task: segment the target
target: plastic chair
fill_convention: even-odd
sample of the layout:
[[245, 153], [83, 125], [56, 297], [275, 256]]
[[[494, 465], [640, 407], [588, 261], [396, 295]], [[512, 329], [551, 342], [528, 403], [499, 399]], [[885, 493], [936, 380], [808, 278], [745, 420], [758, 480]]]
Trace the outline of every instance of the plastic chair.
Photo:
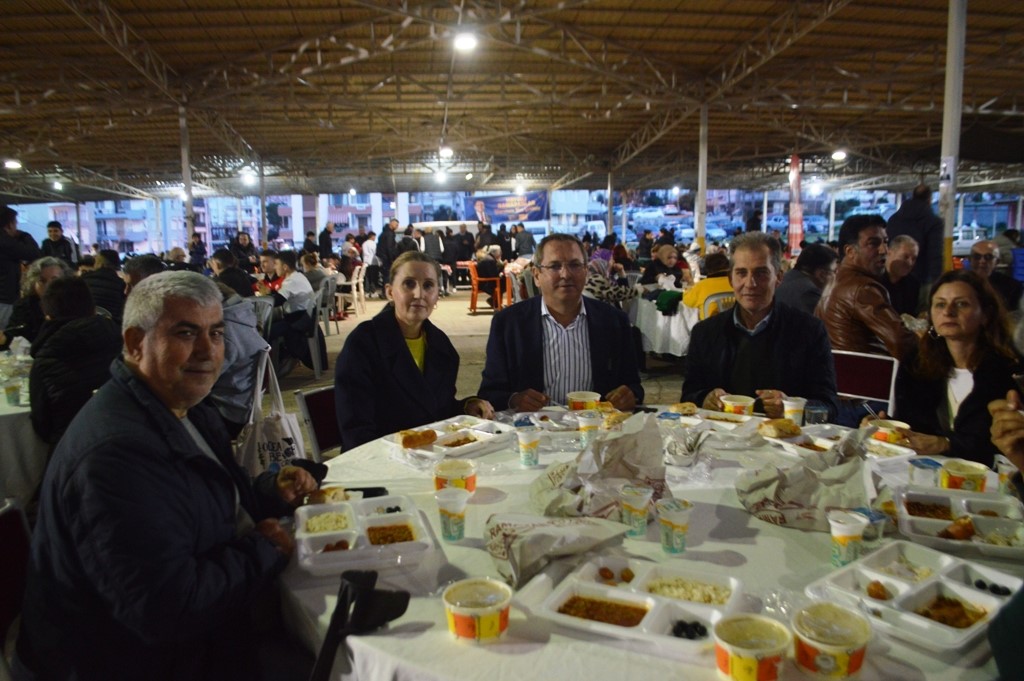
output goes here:
[[259, 330], [265, 340], [269, 340], [273, 317], [273, 301], [271, 297], [262, 297], [253, 296], [246, 298], [253, 305], [256, 315]]
[[887, 413], [892, 414], [895, 409], [895, 387], [899, 361], [889, 356], [838, 350], [832, 351], [836, 375], [837, 394], [841, 397], [885, 402], [887, 406]]
[[8, 635], [12, 625], [19, 616], [25, 589], [30, 551], [30, 531], [24, 514], [12, 499], [7, 499], [0, 506], [0, 546], [3, 546], [4, 558], [0, 562], [0, 678], [11, 678], [11, 673], [3, 652]]
[[330, 328], [330, 324], [333, 318], [336, 333], [340, 333], [336, 315], [337, 307], [336, 299], [337, 291], [337, 283], [334, 277], [327, 276], [321, 283], [319, 291], [317, 293], [317, 315], [318, 321], [324, 325], [325, 335], [331, 335]]
[[[731, 308], [735, 302], [735, 294], [732, 292], [721, 292], [711, 294], [705, 299], [702, 310], [701, 319], [706, 319], [714, 314]], [[712, 308], [716, 309], [712, 312]]]
[[311, 446], [313, 460], [321, 463], [324, 451], [341, 447], [341, 436], [335, 408], [335, 398], [334, 385], [308, 390], [295, 390], [295, 395], [299, 410], [306, 428]]
[[315, 379], [319, 380], [322, 374], [324, 369], [320, 352], [320, 347], [319, 334], [321, 333], [317, 315], [317, 308], [319, 304], [319, 296], [314, 296], [307, 305], [307, 313], [310, 317], [312, 321], [311, 328], [307, 336], [307, 341], [310, 352]]
[[492, 295], [495, 310], [500, 310], [502, 305], [501, 296], [500, 283], [503, 276], [491, 278], [483, 278], [479, 277], [476, 262], [469, 262], [468, 266], [471, 282], [471, 289], [470, 312], [475, 314], [477, 309], [477, 299], [480, 291], [479, 286], [481, 282], [493, 282], [495, 289]]
[[360, 265], [355, 270], [353, 274], [353, 293], [356, 301], [353, 306], [354, 312], [356, 308], [363, 313], [366, 314], [365, 282], [367, 265]]

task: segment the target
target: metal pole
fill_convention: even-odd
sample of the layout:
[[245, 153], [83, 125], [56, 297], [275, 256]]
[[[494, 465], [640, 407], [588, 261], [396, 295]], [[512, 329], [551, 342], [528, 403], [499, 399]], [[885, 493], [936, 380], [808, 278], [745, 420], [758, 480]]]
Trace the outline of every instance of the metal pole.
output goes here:
[[952, 247], [954, 223], [954, 202], [957, 191], [957, 173], [962, 105], [962, 92], [966, 23], [967, 0], [949, 0], [946, 64], [939, 192], [939, 208], [945, 224], [945, 236], [943, 254], [943, 270], [952, 270]]
[[259, 230], [261, 242], [265, 242], [269, 240], [267, 217], [267, 204], [265, 182], [264, 166], [261, 159], [258, 164], [259, 170], [260, 209], [260, 221]]
[[706, 247], [706, 219], [707, 197], [707, 166], [708, 144], [708, 107], [706, 103], [701, 105], [700, 113], [699, 144], [698, 173], [698, 185], [694, 208], [695, 238], [699, 242], [701, 255], [705, 255]]
[[835, 238], [835, 216], [836, 202], [835, 193], [831, 193], [830, 198], [829, 223], [828, 236], [828, 241], [833, 241]]
[[768, 192], [764, 190], [762, 201], [762, 216], [761, 231], [764, 232], [766, 231], [766, 223], [768, 215]]
[[[607, 178], [607, 198], [606, 205], [607, 209], [606, 222], [608, 233], [614, 233], [613, 194], [612, 173], [609, 171]], [[625, 228], [623, 228], [623, 244], [626, 240], [625, 235]]]
[[1022, 225], [1022, 217], [1024, 217], [1024, 196], [1018, 196], [1017, 205], [1016, 218], [1016, 222], [1013, 228], [1021, 231]]
[[[81, 224], [80, 209], [81, 208], [80, 203], [76, 201], [75, 204], [76, 229], [79, 251], [79, 256], [83, 255], [83, 250], [82, 246], [83, 244]], [[1018, 225], [1019, 223], [1019, 205], [1018, 207]]]
[[194, 217], [190, 162], [190, 141], [185, 104], [180, 104], [179, 109], [179, 123], [181, 142], [181, 157], [184, 199], [186, 236], [186, 243], [190, 243], [194, 229]]

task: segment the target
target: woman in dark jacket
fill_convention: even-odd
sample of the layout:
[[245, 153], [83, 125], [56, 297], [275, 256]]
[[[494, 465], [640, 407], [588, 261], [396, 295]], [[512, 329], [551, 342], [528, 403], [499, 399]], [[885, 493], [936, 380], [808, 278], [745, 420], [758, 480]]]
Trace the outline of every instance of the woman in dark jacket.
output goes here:
[[91, 396], [110, 377], [110, 364], [120, 353], [122, 345], [120, 330], [112, 320], [96, 314], [89, 287], [80, 278], [68, 277], [52, 282], [42, 296], [42, 308], [47, 318], [30, 350], [34, 360], [30, 374], [31, 418], [35, 432], [52, 447], [56, 445], [74, 417]]
[[371, 320], [362, 322], [348, 337], [336, 363], [335, 381], [336, 411], [344, 449], [349, 449], [396, 431], [413, 428], [460, 414], [471, 414], [491, 419], [494, 411], [489, 402], [475, 397], [456, 399], [456, 383], [460, 358], [447, 336], [428, 320], [438, 301], [440, 290], [440, 268], [432, 258], [416, 250], [399, 255], [390, 269], [390, 282], [384, 288], [390, 304]]
[[922, 455], [943, 455], [969, 459], [991, 466], [996, 449], [990, 438], [991, 416], [987, 409], [988, 402], [1005, 397], [1016, 386], [1011, 376], [1018, 369], [1018, 358], [1011, 345], [1007, 317], [999, 297], [985, 279], [970, 271], [951, 271], [942, 275], [931, 287], [929, 313], [931, 325], [928, 333], [921, 338], [916, 352], [912, 352], [900, 366], [897, 377], [895, 417], [908, 423], [912, 429], [907, 433], [910, 447]]
[[237, 266], [250, 274], [256, 271], [258, 260], [258, 255], [257, 250], [250, 237], [247, 232], [240, 232], [229, 244], [229, 249], [234, 256], [237, 262]]
[[56, 278], [71, 276], [71, 269], [62, 259], [48, 256], [32, 261], [21, 281], [21, 296], [14, 304], [6, 332], [0, 332], [0, 349], [6, 349], [14, 337], [22, 337], [30, 341], [34, 341], [45, 319], [40, 303], [41, 296], [47, 285]]

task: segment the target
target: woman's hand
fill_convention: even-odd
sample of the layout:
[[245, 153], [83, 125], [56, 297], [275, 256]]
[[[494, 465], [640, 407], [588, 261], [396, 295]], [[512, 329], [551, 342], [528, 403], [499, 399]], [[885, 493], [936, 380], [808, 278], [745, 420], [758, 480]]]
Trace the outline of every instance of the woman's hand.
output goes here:
[[709, 392], [703, 401], [702, 408], [715, 411], [723, 411], [723, 406], [720, 399], [723, 395], [727, 394], [725, 390], [720, 388], [716, 388]]
[[465, 414], [476, 416], [480, 418], [489, 420], [494, 418], [494, 409], [489, 401], [479, 398], [474, 397], [468, 399], [465, 405]]
[[318, 488], [317, 482], [309, 472], [297, 466], [284, 466], [279, 472], [276, 478], [276, 485], [278, 493], [282, 500], [292, 506], [297, 506], [301, 504], [303, 499]]
[[929, 456], [942, 455], [949, 451], [951, 445], [949, 439], [943, 436], [929, 435], [909, 430], [898, 429], [899, 433], [905, 436], [906, 440], [905, 446], [907, 446], [914, 450], [917, 454], [924, 456]]
[[784, 415], [784, 407], [781, 401], [788, 397], [782, 391], [768, 389], [770, 390], [757, 390], [756, 394], [761, 399], [765, 414], [770, 418], [782, 418]]
[[888, 417], [885, 411], [879, 411], [877, 417], [868, 414], [863, 417], [860, 423], [860, 427], [863, 428], [874, 425], [873, 422], [876, 420], [887, 419]]
[[988, 409], [993, 418], [990, 433], [994, 445], [1019, 469], [1024, 470], [1024, 413], [1020, 412], [1021, 404], [1020, 396], [1014, 391], [1009, 391], [1006, 400], [997, 400], [990, 403]]

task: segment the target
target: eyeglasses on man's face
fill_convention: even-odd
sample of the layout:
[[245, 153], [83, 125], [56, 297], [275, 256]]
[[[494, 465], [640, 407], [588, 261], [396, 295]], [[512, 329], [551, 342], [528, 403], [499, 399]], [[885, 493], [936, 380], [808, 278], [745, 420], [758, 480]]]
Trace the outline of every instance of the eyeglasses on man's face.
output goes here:
[[577, 275], [583, 272], [586, 267], [585, 263], [578, 261], [573, 261], [566, 263], [556, 262], [545, 265], [538, 265], [537, 267], [542, 270], [547, 270], [556, 275], [560, 275], [563, 271], [567, 271], [571, 275]]
[[990, 253], [984, 254], [975, 253], [971, 253], [969, 257], [972, 260], [989, 262], [994, 261], [996, 256]]

